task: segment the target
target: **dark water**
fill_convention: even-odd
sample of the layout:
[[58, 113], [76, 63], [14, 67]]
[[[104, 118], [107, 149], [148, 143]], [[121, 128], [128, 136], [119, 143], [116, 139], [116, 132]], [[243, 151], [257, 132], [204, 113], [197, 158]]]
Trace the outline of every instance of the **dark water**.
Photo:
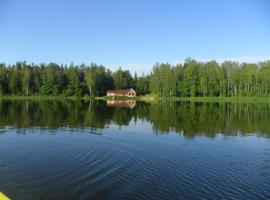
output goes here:
[[111, 103], [93, 101], [89, 102], [61, 101], [0, 101], [0, 190], [15, 200], [37, 200], [115, 199], [270, 199], [270, 104], [262, 104], [174, 103], [161, 103], [153, 104], [130, 102]]

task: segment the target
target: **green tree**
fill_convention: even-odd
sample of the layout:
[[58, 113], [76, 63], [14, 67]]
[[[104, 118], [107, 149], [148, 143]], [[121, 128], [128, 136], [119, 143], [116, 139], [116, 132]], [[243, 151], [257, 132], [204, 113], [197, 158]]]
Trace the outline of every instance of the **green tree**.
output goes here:
[[184, 67], [184, 74], [183, 85], [182, 87], [184, 96], [189, 96], [193, 97], [196, 96], [197, 92], [198, 92], [197, 88], [198, 84], [198, 68], [199, 70], [198, 64], [195, 60], [191, 59], [187, 59], [185, 62]]
[[133, 79], [129, 71], [127, 70], [123, 70], [120, 68], [115, 72], [114, 72], [112, 76], [113, 76], [114, 84], [115, 88], [118, 89], [128, 89], [133, 87]]

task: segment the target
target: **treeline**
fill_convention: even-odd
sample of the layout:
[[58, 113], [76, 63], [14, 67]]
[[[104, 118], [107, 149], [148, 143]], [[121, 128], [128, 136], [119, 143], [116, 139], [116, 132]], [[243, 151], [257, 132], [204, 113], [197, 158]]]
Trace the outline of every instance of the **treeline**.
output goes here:
[[168, 97], [223, 96], [269, 96], [270, 92], [270, 61], [261, 62], [255, 64], [226, 61], [221, 64], [215, 61], [201, 62], [192, 59], [188, 59], [182, 64], [172, 65], [167, 63], [157, 64], [154, 66], [152, 72], [148, 75], [138, 77], [136, 73], [133, 77], [128, 70], [119, 69], [113, 72], [101, 65], [93, 64], [89, 65], [58, 65], [54, 63], [36, 65], [23, 62], [18, 62], [13, 65], [0, 64], [0, 95], [23, 95], [27, 96], [38, 95], [44, 95], [48, 96], [53, 95], [78, 96], [83, 96], [87, 95], [94, 96], [101, 96], [106, 94], [106, 90], [113, 89], [121, 89], [134, 88], [140, 96], [148, 93], [152, 93], [162, 97]]
[[150, 85], [149, 90], [152, 92], [164, 97], [170, 97], [175, 96], [180, 97], [211, 96], [268, 96], [270, 93], [270, 61], [261, 62], [257, 64], [239, 63], [230, 61], [226, 61], [220, 64], [215, 61], [203, 62], [198, 62], [192, 59], [187, 59], [184, 64], [180, 64], [173, 66], [169, 64], [159, 64], [155, 65], [150, 76]]
[[105, 95], [108, 89], [136, 88], [134, 80], [129, 71], [120, 68], [113, 73], [101, 65], [92, 64], [89, 66], [83, 65], [58, 65], [54, 63], [36, 65], [34, 64], [28, 64], [25, 62], [17, 62], [16, 64], [7, 66], [4, 64], [0, 64], [0, 95], [22, 95], [26, 96], [39, 95], [49, 96], [53, 95], [76, 96], [85, 96], [83, 95], [98, 96]]

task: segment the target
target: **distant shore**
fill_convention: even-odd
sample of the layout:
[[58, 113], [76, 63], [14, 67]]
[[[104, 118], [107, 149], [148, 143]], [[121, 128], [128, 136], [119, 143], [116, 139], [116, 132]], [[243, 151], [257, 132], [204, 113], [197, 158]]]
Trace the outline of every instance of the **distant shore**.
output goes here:
[[[117, 97], [115, 100], [133, 100], [149, 102], [165, 101], [184, 102], [213, 102], [244, 103], [270, 103], [270, 96], [268, 97], [237, 96], [231, 97], [159, 97], [155, 95], [148, 94], [148, 95], [133, 97]], [[54, 100], [94, 100], [92, 99], [99, 100], [114, 100], [114, 99], [110, 97], [105, 96], [99, 97], [83, 96], [85, 97], [75, 96], [0, 96], [0, 100]]]
[[247, 96], [243, 96], [223, 97], [160, 97], [153, 95], [146, 95], [140, 97], [140, 100], [147, 101], [170, 101], [189, 102], [215, 102], [242, 103], [270, 103], [270, 96], [268, 97], [263, 97]]
[[41, 96], [37, 95], [35, 96], [0, 96], [0, 100], [79, 100], [83, 98], [84, 97], [76, 96], [59, 96], [61, 95], [57, 96]]

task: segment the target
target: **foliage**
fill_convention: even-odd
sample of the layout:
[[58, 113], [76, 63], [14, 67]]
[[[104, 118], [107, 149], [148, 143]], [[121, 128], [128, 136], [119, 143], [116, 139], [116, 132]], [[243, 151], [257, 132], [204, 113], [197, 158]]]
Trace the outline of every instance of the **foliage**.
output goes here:
[[270, 61], [261, 62], [256, 64], [248, 63], [239, 63], [230, 61], [226, 61], [220, 64], [215, 61], [201, 62], [189, 58], [182, 64], [172, 65], [168, 63], [155, 64], [151, 72], [148, 76], [143, 75], [138, 77], [136, 73], [133, 77], [128, 70], [123, 70], [120, 68], [114, 72], [112, 72], [103, 66], [93, 63], [89, 66], [72, 64], [63, 66], [55, 63], [43, 64], [37, 65], [24, 62], [18, 62], [13, 65], [0, 64], [0, 96], [10, 95], [15, 96], [81, 96], [102, 96], [106, 95], [106, 90], [115, 89], [123, 89], [134, 88], [138, 95], [144, 95], [150, 93], [158, 95], [160, 97], [221, 97], [244, 96], [269, 96], [270, 92]]
[[196, 61], [188, 58], [183, 65], [180, 64], [175, 66], [168, 64], [156, 64], [153, 68], [153, 70], [150, 76], [150, 84], [149, 89], [151, 93], [157, 94], [161, 97], [219, 97], [246, 96], [269, 96], [270, 92], [270, 61], [267, 61], [256, 64], [238, 63], [229, 61], [225, 61], [224, 63], [220, 64], [215, 61], [211, 61], [204, 63]]
[[133, 83], [133, 79], [129, 71], [127, 70], [123, 70], [120, 68], [114, 73], [113, 74], [113, 78], [116, 90], [117, 89], [125, 89], [132, 88], [134, 86]]

